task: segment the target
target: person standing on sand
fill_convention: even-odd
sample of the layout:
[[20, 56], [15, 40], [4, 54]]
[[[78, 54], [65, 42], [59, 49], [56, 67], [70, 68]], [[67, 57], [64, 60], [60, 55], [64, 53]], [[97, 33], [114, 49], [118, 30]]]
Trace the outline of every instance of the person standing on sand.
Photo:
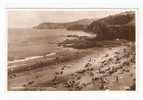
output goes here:
[[119, 78], [120, 77], [116, 76], [116, 82], [119, 82]]
[[101, 77], [100, 79], [101, 83], [100, 88], [101, 90], [105, 89], [104, 83], [105, 85], [106, 81]]

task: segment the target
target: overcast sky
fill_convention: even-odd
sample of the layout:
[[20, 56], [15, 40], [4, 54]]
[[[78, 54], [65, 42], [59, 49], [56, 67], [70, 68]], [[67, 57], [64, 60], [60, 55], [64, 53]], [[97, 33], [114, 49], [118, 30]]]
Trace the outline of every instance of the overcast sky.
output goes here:
[[107, 10], [109, 11], [8, 11], [8, 27], [11, 28], [28, 28], [39, 24], [43, 22], [66, 22], [73, 21], [86, 18], [99, 18], [114, 14], [119, 13], [124, 11], [122, 10], [111, 10], [113, 11]]

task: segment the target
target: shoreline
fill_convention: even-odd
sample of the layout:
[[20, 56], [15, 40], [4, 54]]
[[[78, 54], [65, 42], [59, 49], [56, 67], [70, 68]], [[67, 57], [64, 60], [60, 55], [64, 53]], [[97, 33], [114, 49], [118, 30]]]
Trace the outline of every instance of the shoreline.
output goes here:
[[8, 64], [8, 73], [17, 73], [31, 70], [39, 68], [47, 67], [47, 65], [52, 65], [56, 64], [70, 61], [78, 59], [83, 57], [88, 54], [87, 52], [83, 50], [83, 51], [74, 50], [74, 49], [72, 50], [65, 50], [58, 52], [50, 53], [43, 56], [40, 56], [28, 57], [28, 59], [19, 60], [9, 63]]
[[[44, 69], [43, 66], [37, 67], [37, 62], [35, 67], [35, 65], [33, 65], [29, 66], [29, 65], [24, 68], [17, 69], [14, 73], [9, 73], [10, 84], [9, 85], [9, 90], [25, 90], [23, 91], [32, 90], [50, 90], [49, 88], [57, 90], [71, 90], [69, 91], [78, 90], [128, 90], [130, 91], [135, 90], [135, 79], [136, 81], [135, 72], [135, 55], [134, 53], [135, 51], [133, 47], [135, 46], [134, 43], [130, 44], [126, 44], [115, 47], [114, 45], [112, 48], [106, 47], [86, 49], [85, 53], [87, 55], [78, 57], [75, 53], [69, 53], [72, 54], [67, 57], [71, 59], [65, 62], [65, 58], [64, 58], [64, 62], [61, 62], [57, 64], [54, 62], [50, 65], [51, 64], [45, 65]], [[25, 68], [30, 68], [28, 67], [32, 67], [34, 68], [29, 70], [29, 69], [25, 71]], [[83, 52], [79, 51], [78, 55], [82, 54]], [[55, 73], [59, 73], [62, 72], [62, 74], [58, 74], [58, 75]], [[64, 57], [65, 57], [65, 52], [61, 52], [64, 53]], [[74, 58], [70, 57], [72, 56], [76, 57]], [[18, 88], [18, 87], [22, 87], [23, 88]], [[63, 57], [59, 58], [62, 59]], [[73, 61], [70, 60], [73, 59]], [[27, 80], [22, 80], [25, 79]]]

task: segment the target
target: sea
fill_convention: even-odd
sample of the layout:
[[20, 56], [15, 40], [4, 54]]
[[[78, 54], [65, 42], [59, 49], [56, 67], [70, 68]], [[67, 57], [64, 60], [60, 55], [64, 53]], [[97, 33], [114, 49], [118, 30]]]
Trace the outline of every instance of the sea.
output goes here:
[[49, 55], [56, 54], [56, 52], [62, 50], [66, 48], [62, 47], [60, 47], [56, 44], [63, 41], [67, 38], [67, 35], [71, 35], [86, 36], [90, 36], [91, 34], [81, 31], [74, 31], [63, 29], [25, 29], [17, 28], [19, 29], [14, 28], [12, 29], [8, 29], [8, 61], [12, 63], [13, 62], [23, 61], [25, 60], [39, 58], [45, 55]]

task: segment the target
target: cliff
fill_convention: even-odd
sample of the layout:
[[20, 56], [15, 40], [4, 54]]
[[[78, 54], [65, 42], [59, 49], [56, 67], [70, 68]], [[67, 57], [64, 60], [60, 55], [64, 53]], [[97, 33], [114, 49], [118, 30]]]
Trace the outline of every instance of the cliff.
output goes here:
[[127, 11], [125, 12], [113, 15], [108, 16], [97, 20], [93, 19], [84, 19], [72, 22], [64, 23], [42, 23], [34, 27], [34, 28], [39, 29], [60, 29], [77, 30], [81, 30], [90, 32], [97, 35], [96, 38], [96, 40], [104, 40], [119, 39], [125, 39], [133, 41], [135, 41], [135, 12], [133, 11]]
[[114, 39], [118, 38], [120, 39], [135, 40], [135, 12], [131, 11], [127, 11], [129, 12], [125, 12], [118, 14], [110, 16], [97, 20], [93, 22], [87, 27], [87, 31], [90, 31], [96, 34], [97, 34], [97, 35], [96, 39], [99, 40]]

